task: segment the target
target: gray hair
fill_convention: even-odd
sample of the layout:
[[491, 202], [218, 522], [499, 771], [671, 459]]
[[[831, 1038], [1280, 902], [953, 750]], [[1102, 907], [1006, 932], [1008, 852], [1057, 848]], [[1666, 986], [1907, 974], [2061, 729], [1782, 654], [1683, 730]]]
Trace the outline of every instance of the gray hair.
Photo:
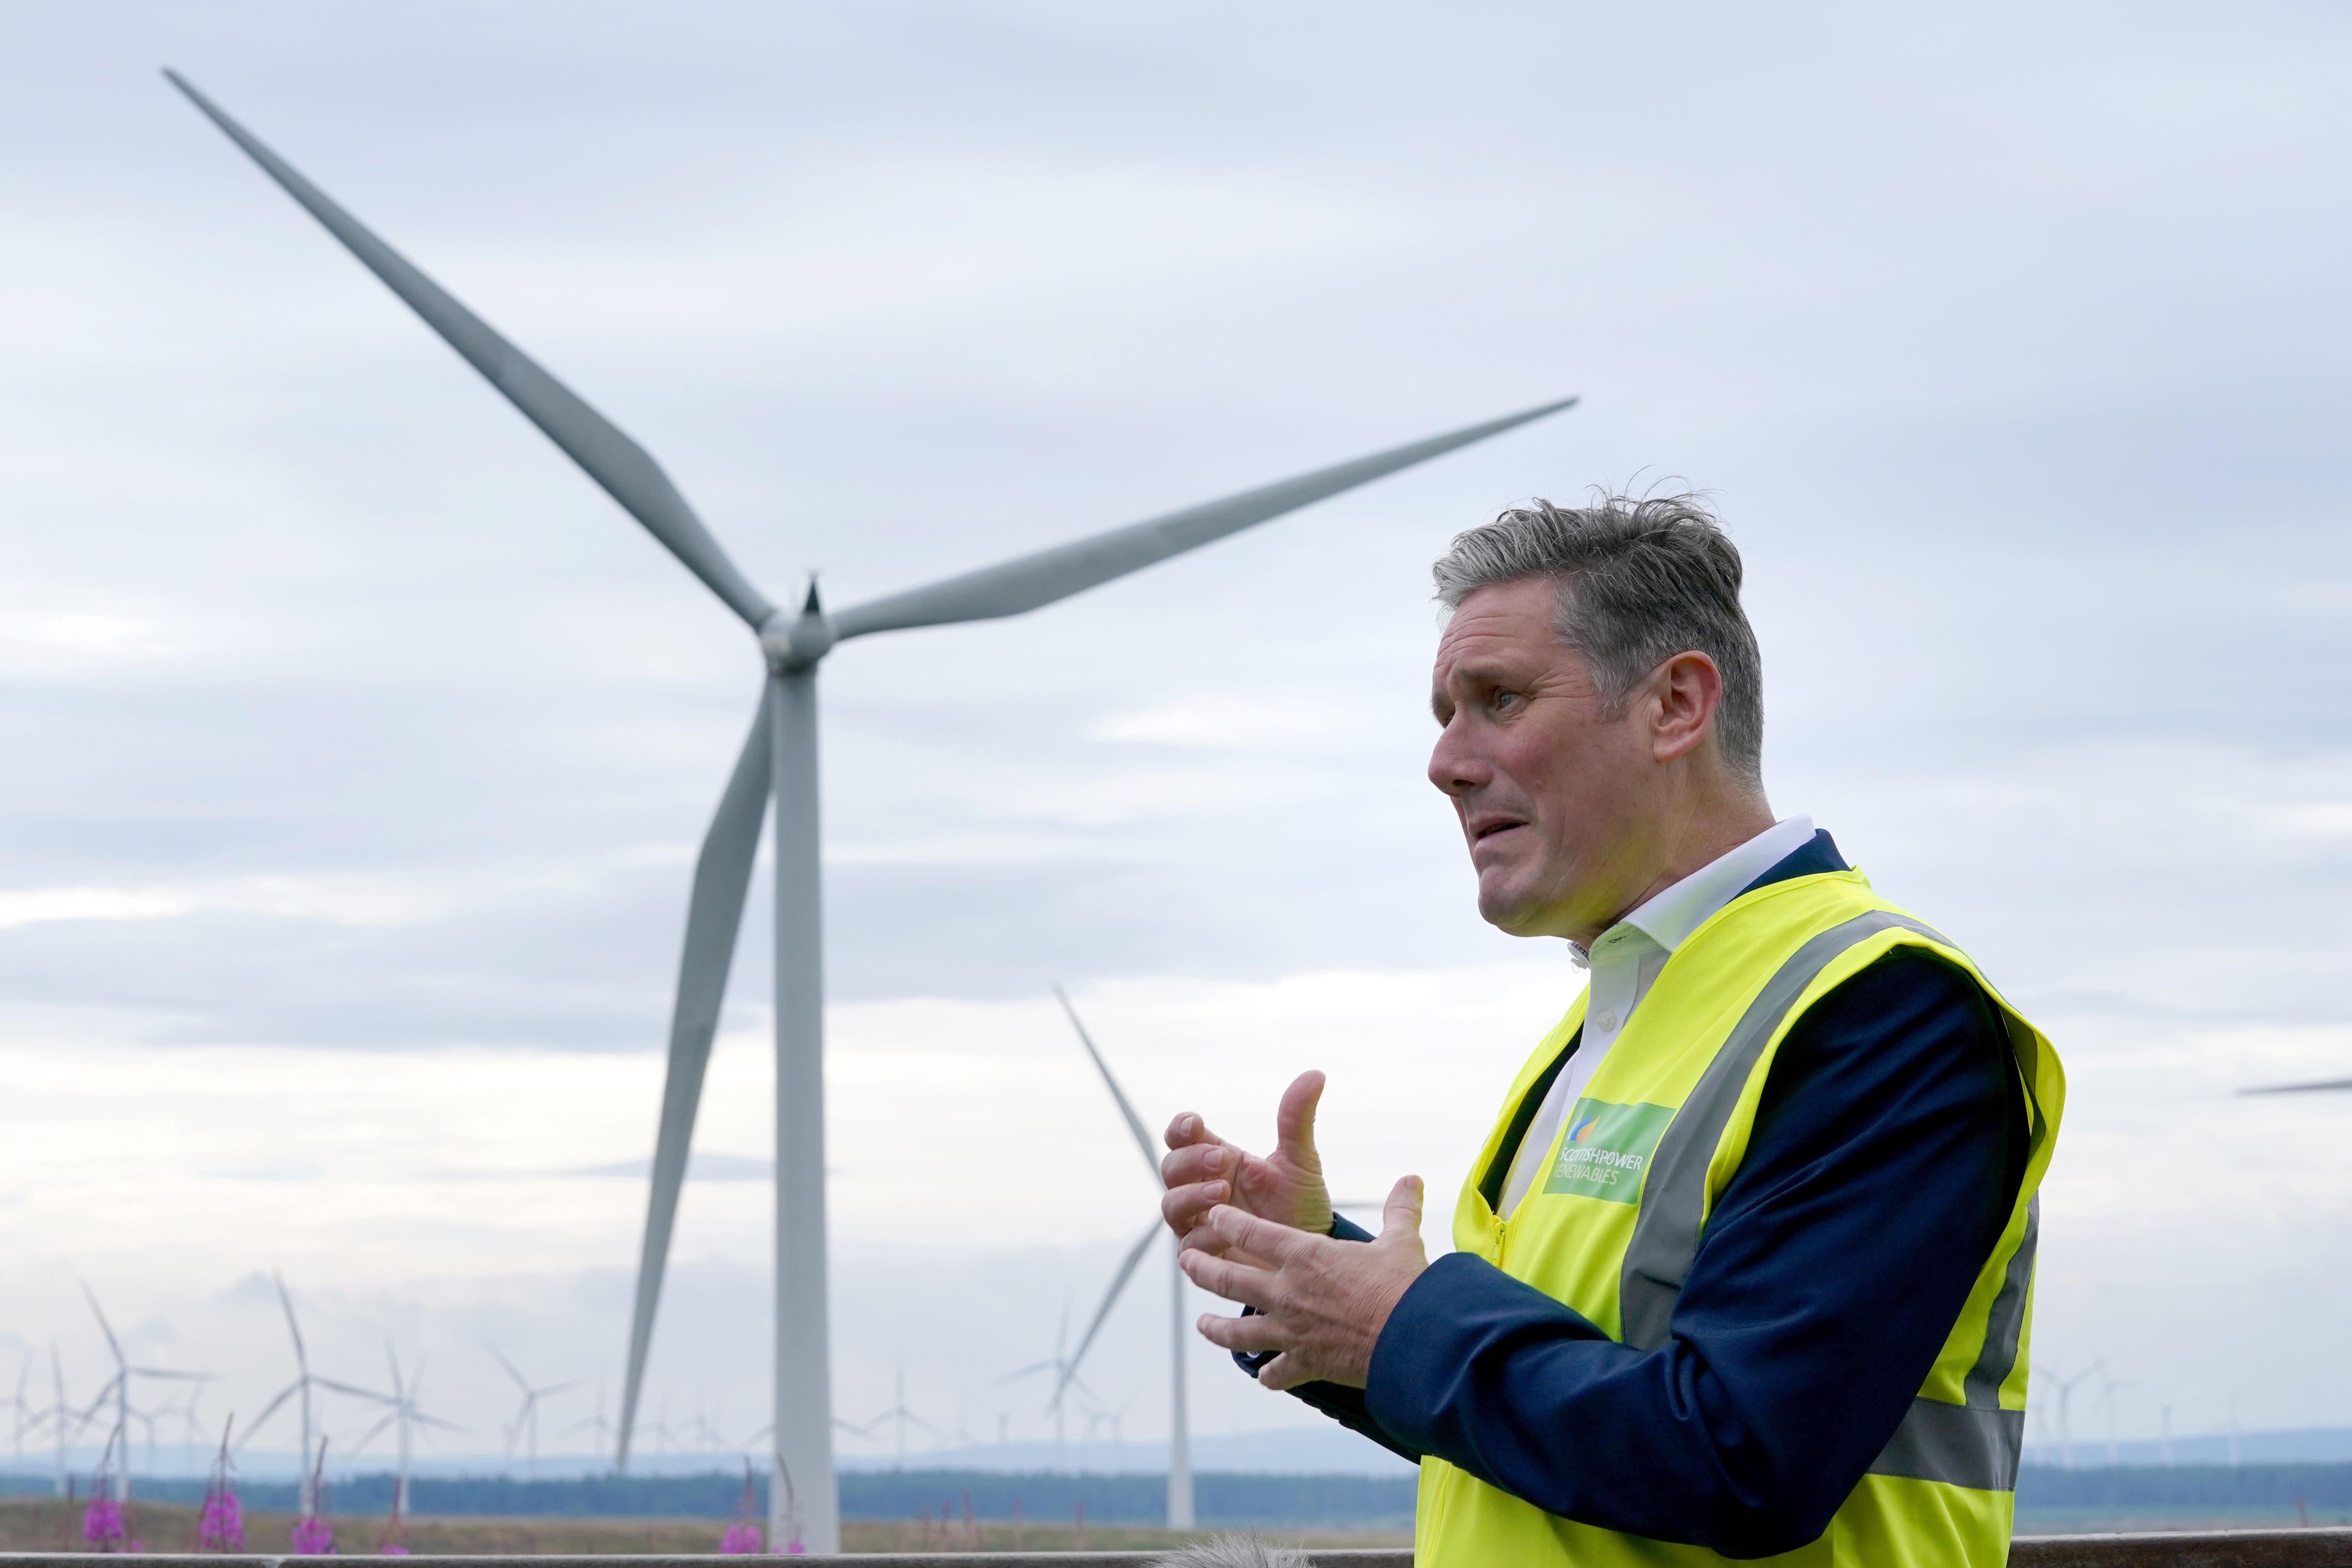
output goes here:
[[1311, 1558], [1304, 1552], [1274, 1545], [1258, 1537], [1243, 1533], [1225, 1533], [1205, 1542], [1196, 1542], [1154, 1559], [1157, 1568], [1311, 1568]]
[[1533, 578], [1551, 578], [1559, 586], [1556, 634], [1591, 666], [1606, 705], [1622, 706], [1635, 685], [1668, 658], [1692, 649], [1707, 654], [1721, 673], [1723, 690], [1716, 724], [1725, 759], [1735, 773], [1759, 783], [1763, 721], [1760, 653], [1738, 597], [1744, 572], [1739, 553], [1701, 497], [1691, 493], [1641, 498], [1597, 493], [1591, 505], [1570, 510], [1539, 499], [1457, 535], [1432, 570], [1438, 600], [1451, 612], [1478, 588]]

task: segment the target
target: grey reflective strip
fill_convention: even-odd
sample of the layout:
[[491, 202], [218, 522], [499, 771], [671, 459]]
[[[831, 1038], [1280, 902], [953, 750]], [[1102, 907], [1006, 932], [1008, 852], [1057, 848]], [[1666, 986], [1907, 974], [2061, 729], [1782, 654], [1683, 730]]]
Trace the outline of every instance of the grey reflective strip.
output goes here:
[[2005, 1270], [2002, 1284], [1990, 1309], [1986, 1337], [1977, 1363], [1966, 1375], [1963, 1387], [1967, 1405], [1988, 1410], [2000, 1406], [1999, 1392], [2015, 1365], [2022, 1331], [2038, 1240], [2039, 1193], [2028, 1200], [2023, 1235]]
[[1795, 1001], [1831, 963], [1851, 947], [1889, 928], [1907, 929], [1949, 948], [1949, 941], [1925, 924], [1890, 912], [1871, 910], [1809, 939], [1763, 986], [1669, 1125], [1650, 1163], [1621, 1274], [1622, 1342], [1645, 1351], [1664, 1343], [1675, 1303], [1697, 1249], [1706, 1211], [1706, 1173], [1726, 1126], [1761, 1052]]
[[1989, 1491], [2013, 1491], [2021, 1451], [2025, 1417], [2022, 1410], [1979, 1409], [1930, 1400], [1916, 1397], [1891, 1441], [1870, 1468], [1870, 1474], [1918, 1479]]

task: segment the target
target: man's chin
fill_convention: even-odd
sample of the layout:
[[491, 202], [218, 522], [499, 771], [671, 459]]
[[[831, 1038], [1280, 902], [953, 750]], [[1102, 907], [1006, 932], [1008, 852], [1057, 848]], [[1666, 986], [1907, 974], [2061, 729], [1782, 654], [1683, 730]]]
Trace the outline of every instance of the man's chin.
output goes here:
[[1507, 935], [1528, 937], [1554, 934], [1549, 929], [1549, 910], [1544, 900], [1517, 889], [1496, 889], [1491, 892], [1482, 884], [1478, 903], [1482, 919]]

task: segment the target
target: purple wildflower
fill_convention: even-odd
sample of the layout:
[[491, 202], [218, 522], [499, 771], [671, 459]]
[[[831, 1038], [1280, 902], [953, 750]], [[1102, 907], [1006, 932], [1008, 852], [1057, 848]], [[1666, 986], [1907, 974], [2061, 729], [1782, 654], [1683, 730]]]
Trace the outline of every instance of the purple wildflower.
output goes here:
[[332, 1529], [324, 1519], [312, 1515], [298, 1521], [291, 1532], [290, 1552], [302, 1555], [332, 1554], [335, 1551]]
[[102, 1476], [86, 1511], [83, 1528], [84, 1538], [101, 1551], [116, 1551], [128, 1537], [121, 1508], [108, 1494], [105, 1479]]
[[203, 1506], [200, 1521], [200, 1545], [205, 1551], [242, 1552], [246, 1545], [240, 1502], [235, 1491], [216, 1482], [216, 1489], [211, 1491]]
[[765, 1550], [764, 1533], [757, 1523], [739, 1520], [731, 1524], [723, 1534], [719, 1549], [720, 1554], [761, 1554]]
[[247, 1544], [240, 1503], [230, 1475], [229, 1425], [225, 1423], [222, 1443], [210, 1476], [199, 1519], [199, 1549], [206, 1551], [242, 1552]]

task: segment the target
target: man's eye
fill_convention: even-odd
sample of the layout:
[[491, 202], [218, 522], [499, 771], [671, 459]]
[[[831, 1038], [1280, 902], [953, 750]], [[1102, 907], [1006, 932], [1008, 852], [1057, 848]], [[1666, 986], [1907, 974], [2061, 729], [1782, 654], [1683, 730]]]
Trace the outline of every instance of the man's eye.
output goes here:
[[1489, 706], [1498, 710], [1505, 710], [1514, 706], [1521, 700], [1518, 693], [1507, 690], [1498, 690], [1492, 694], [1489, 700]]

